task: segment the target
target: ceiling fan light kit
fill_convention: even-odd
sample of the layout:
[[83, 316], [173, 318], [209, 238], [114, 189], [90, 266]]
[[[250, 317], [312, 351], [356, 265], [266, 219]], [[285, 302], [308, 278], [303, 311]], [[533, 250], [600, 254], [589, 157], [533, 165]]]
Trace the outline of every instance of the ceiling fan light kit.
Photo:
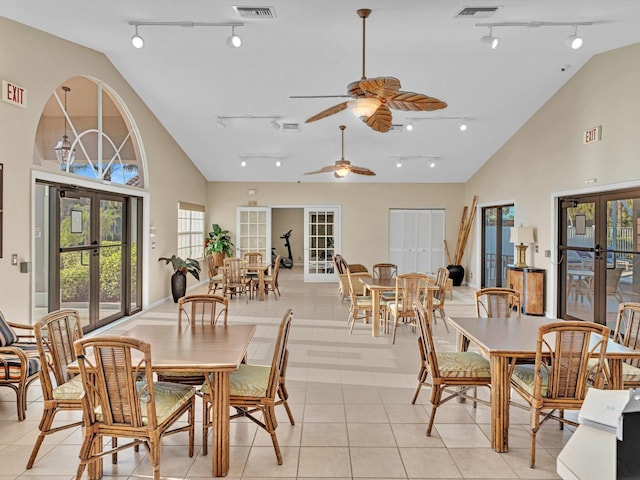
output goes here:
[[391, 109], [410, 111], [431, 111], [446, 108], [447, 104], [440, 100], [418, 93], [399, 90], [401, 86], [400, 80], [394, 77], [383, 77], [367, 78], [365, 72], [366, 32], [366, 20], [371, 13], [371, 9], [360, 9], [356, 12], [362, 20], [362, 75], [360, 80], [350, 83], [347, 87], [348, 95], [354, 99], [333, 106], [307, 119], [305, 123], [310, 123], [340, 112], [350, 107], [353, 114], [364, 121], [372, 130], [383, 133], [391, 131], [393, 126]]
[[344, 131], [347, 127], [344, 125], [340, 125], [339, 127], [341, 131], [341, 145], [342, 143], [341, 152], [342, 152], [341, 159], [337, 161], [332, 165], [324, 167], [319, 170], [305, 173], [307, 175], [322, 173], [328, 173], [333, 172], [335, 178], [343, 178], [350, 173], [369, 176], [377, 175], [373, 171], [367, 168], [352, 165], [349, 161], [344, 158]]

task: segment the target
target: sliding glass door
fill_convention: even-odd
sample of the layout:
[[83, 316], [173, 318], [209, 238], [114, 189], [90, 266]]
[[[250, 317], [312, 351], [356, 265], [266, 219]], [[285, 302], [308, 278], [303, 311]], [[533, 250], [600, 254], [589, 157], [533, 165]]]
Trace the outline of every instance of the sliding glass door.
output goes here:
[[515, 210], [513, 205], [505, 205], [501, 206], [487, 207], [482, 208], [482, 242], [481, 287], [507, 287], [507, 265], [513, 263], [514, 257], [514, 248], [510, 240], [510, 230], [514, 225]]

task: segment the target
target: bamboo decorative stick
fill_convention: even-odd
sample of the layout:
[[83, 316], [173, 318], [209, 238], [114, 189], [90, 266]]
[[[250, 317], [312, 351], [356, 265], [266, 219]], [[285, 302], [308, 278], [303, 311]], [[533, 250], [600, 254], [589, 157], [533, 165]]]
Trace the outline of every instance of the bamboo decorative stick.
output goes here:
[[448, 265], [452, 265], [451, 258], [448, 246], [446, 239], [444, 239], [444, 245], [447, 258], [448, 264]]
[[[474, 196], [472, 201], [471, 208], [464, 207], [458, 237], [454, 258], [454, 265], [460, 265], [462, 261], [474, 219], [476, 214], [477, 200], [477, 196]], [[469, 212], [468, 217], [467, 212]]]

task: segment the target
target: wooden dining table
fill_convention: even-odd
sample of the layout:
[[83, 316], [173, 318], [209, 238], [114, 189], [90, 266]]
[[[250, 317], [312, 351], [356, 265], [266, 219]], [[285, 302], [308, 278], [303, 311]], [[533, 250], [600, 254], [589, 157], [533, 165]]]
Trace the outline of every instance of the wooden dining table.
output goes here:
[[[158, 325], [146, 316], [145, 321], [150, 320], [149, 324], [138, 323], [134, 326], [117, 327], [106, 331], [101, 335], [118, 335], [141, 339], [150, 344], [151, 348], [153, 370], [157, 372], [198, 372], [204, 374], [210, 390], [213, 401], [212, 412], [212, 477], [226, 476], [229, 470], [230, 392], [230, 374], [237, 369], [245, 356], [256, 329], [256, 325], [182, 325]], [[102, 477], [101, 465], [89, 473], [92, 480]]]
[[381, 293], [385, 291], [394, 291], [396, 288], [396, 279], [376, 279], [369, 277], [360, 277], [360, 281], [366, 290], [370, 291], [372, 302], [372, 336], [377, 337], [379, 334], [379, 323], [381, 302], [380, 304]]
[[265, 297], [264, 278], [265, 272], [270, 268], [271, 264], [266, 262], [246, 262], [243, 267], [246, 273], [250, 273], [257, 274], [258, 280], [258, 297], [259, 301], [264, 301]]
[[[508, 452], [508, 442], [510, 387], [509, 368], [511, 360], [520, 358], [535, 359], [539, 326], [560, 321], [555, 319], [545, 318], [521, 317], [523, 318], [450, 318], [449, 323], [458, 333], [458, 351], [466, 351], [471, 343], [475, 344], [484, 354], [489, 356], [491, 373], [491, 445], [496, 452]], [[640, 351], [627, 348], [609, 339], [606, 354], [610, 376], [608, 380], [611, 389], [623, 389], [622, 368], [623, 360], [630, 358], [640, 358]]]

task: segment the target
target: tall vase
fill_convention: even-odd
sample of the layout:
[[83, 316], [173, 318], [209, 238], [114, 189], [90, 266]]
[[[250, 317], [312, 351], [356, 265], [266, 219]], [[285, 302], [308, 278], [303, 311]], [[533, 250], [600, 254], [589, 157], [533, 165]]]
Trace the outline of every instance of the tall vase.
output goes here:
[[460, 265], [450, 265], [446, 267], [449, 271], [449, 278], [451, 278], [453, 286], [460, 286], [464, 278], [464, 268]]
[[171, 289], [174, 303], [177, 303], [179, 298], [185, 296], [186, 290], [186, 277], [182, 271], [176, 271], [171, 277]]

